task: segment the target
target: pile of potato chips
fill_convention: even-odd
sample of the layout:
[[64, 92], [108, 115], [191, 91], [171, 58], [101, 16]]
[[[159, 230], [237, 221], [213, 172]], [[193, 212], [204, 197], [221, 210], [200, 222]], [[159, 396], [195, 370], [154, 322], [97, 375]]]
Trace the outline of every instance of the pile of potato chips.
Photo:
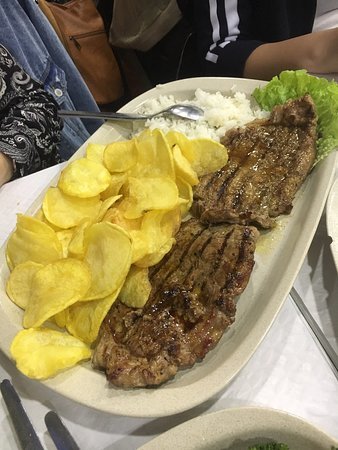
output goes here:
[[142, 307], [148, 299], [151, 288], [148, 278], [148, 267], [158, 263], [171, 248], [182, 219], [186, 216], [192, 203], [192, 187], [197, 184], [199, 176], [219, 169], [227, 163], [227, 150], [219, 143], [206, 139], [189, 140], [182, 134], [172, 131], [165, 135], [159, 130], [147, 130], [132, 139], [112, 143], [108, 145], [88, 144], [85, 157], [73, 161], [63, 170], [56, 186], [48, 189], [44, 197], [42, 207], [34, 217], [18, 214], [16, 231], [9, 238], [6, 253], [10, 274], [7, 284], [7, 293], [11, 300], [23, 310], [23, 330], [18, 333], [11, 346], [11, 353], [21, 371], [31, 378], [46, 378], [91, 356], [91, 346], [95, 343], [102, 321], [117, 298], [131, 307]]

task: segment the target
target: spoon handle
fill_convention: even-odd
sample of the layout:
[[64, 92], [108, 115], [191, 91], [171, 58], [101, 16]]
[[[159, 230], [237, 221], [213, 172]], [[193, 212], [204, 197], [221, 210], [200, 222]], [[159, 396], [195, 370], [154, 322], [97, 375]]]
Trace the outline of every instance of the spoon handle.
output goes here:
[[129, 120], [147, 120], [148, 116], [137, 114], [130, 114], [114, 112], [89, 112], [85, 111], [63, 110], [59, 110], [57, 114], [61, 117], [75, 117], [93, 119], [116, 120], [128, 121]]

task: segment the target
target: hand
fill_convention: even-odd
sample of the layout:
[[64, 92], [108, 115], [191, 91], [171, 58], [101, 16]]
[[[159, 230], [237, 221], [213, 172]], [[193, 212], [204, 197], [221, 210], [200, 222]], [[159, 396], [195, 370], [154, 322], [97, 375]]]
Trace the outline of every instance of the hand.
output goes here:
[[8, 157], [2, 153], [0, 153], [0, 186], [1, 186], [7, 182], [12, 178], [14, 172], [14, 168], [12, 160]]

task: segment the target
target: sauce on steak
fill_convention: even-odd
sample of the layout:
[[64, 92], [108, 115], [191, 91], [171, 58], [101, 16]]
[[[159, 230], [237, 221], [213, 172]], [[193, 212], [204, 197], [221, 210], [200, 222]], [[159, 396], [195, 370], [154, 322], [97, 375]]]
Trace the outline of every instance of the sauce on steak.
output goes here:
[[255, 244], [259, 233], [255, 227], [238, 225], [206, 226], [194, 218], [182, 224], [176, 236], [176, 243], [170, 252], [155, 266], [151, 267], [149, 276], [152, 288], [148, 301], [142, 309], [129, 308], [118, 301], [114, 303], [102, 325], [93, 358], [94, 367], [105, 371], [107, 378], [113, 385], [125, 388], [143, 387], [159, 385], [173, 377], [179, 369], [187, 368], [204, 358], [208, 351], [214, 348], [228, 326], [234, 321], [236, 309], [234, 299], [245, 289], [254, 265], [254, 256]]
[[223, 222], [245, 224], [255, 224], [267, 229], [275, 225], [274, 217], [291, 212], [293, 198], [314, 164], [316, 152], [316, 139], [317, 117], [313, 101], [308, 94], [299, 99], [289, 101], [274, 108], [269, 119], [256, 120], [243, 127], [229, 130], [225, 135], [222, 142], [229, 150], [229, 159], [227, 165], [216, 173], [212, 173], [202, 177], [194, 192], [193, 214], [206, 223], [219, 223]]

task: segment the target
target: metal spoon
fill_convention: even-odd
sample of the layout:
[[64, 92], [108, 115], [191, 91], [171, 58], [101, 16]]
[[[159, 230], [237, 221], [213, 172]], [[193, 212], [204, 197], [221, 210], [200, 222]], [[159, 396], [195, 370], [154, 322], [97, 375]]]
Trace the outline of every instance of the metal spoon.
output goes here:
[[200, 108], [196, 106], [192, 105], [184, 104], [176, 104], [159, 112], [149, 115], [134, 114], [114, 112], [89, 112], [85, 111], [63, 110], [58, 110], [58, 115], [62, 117], [71, 117], [90, 118], [94, 119], [117, 120], [144, 120], [152, 118], [157, 116], [164, 115], [171, 115], [186, 119], [195, 121], [199, 119], [204, 116], [204, 111]]

